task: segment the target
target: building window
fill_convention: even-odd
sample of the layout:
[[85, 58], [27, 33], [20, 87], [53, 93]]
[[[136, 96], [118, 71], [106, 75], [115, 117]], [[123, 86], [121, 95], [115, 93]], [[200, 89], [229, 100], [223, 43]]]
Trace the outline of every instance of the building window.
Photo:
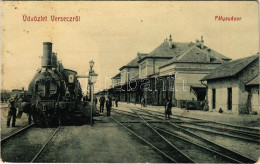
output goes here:
[[212, 89], [212, 109], [215, 109], [216, 107], [216, 89]]
[[228, 110], [232, 110], [232, 88], [227, 88], [227, 90], [228, 94], [227, 92], [228, 97], [228, 101], [227, 99], [228, 103], [227, 106], [228, 104], [227, 108]]

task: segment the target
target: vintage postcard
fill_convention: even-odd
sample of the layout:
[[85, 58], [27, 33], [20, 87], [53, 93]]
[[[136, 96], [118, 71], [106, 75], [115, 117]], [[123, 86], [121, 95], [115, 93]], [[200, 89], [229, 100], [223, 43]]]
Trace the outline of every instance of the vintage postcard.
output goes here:
[[255, 1], [108, 1], [58, 1], [1, 1], [1, 162], [70, 163], [256, 163], [260, 155], [259, 60], [259, 3]]

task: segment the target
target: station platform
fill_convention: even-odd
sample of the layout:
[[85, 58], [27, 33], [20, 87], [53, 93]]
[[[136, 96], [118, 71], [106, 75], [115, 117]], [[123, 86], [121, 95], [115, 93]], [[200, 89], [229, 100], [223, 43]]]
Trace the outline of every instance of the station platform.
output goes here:
[[[252, 115], [240, 114], [240, 115], [232, 113], [219, 113], [215, 111], [207, 111], [191, 110], [187, 110], [179, 108], [173, 107], [172, 109], [172, 113], [177, 115], [191, 117], [213, 121], [220, 122], [242, 126], [252, 127], [253, 128], [260, 129], [260, 115]], [[131, 107], [134, 108], [139, 108], [147, 110], [155, 111], [159, 112], [164, 113], [164, 106], [154, 106], [148, 105], [145, 107], [141, 107], [141, 105], [139, 104], [127, 103], [123, 102], [119, 102], [118, 107], [118, 109], [125, 110], [129, 111]], [[114, 105], [112, 108], [116, 108]]]

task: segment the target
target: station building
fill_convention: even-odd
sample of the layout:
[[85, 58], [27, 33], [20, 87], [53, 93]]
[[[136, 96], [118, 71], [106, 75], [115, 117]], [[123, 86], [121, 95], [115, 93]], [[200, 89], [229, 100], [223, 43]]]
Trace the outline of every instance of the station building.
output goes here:
[[[156, 105], [163, 105], [168, 98], [172, 98], [174, 105], [179, 106], [181, 101], [193, 100], [198, 101], [203, 101], [206, 96], [206, 85], [201, 83], [200, 79], [218, 66], [231, 60], [223, 55], [214, 50], [211, 49], [204, 45], [203, 36], [200, 40], [196, 40], [195, 43], [191, 42], [184, 43], [174, 42], [172, 36], [170, 35], [169, 39], [165, 39], [160, 45], [148, 54], [138, 53], [136, 58], [120, 68], [120, 73], [112, 78], [112, 87], [107, 91], [114, 96], [118, 96], [121, 101], [125, 102], [140, 103], [142, 98], [145, 98], [147, 104]], [[118, 82], [120, 80], [120, 85]]]
[[225, 112], [240, 114], [247, 114], [256, 111], [259, 113], [259, 103], [258, 105], [259, 99], [259, 52], [258, 54], [248, 57], [228, 62], [221, 65], [200, 80], [207, 82], [207, 87], [209, 107], [212, 110], [217, 110], [217, 112], [220, 108]]
[[201, 101], [205, 100], [206, 96], [206, 85], [201, 83], [200, 79], [221, 64], [230, 61], [231, 59], [221, 54], [216, 51], [211, 49], [204, 45], [204, 41], [202, 36], [200, 41], [198, 40], [194, 43], [186, 43], [172, 42], [172, 37], [170, 36], [169, 40], [165, 40], [163, 43], [142, 59], [138, 61], [139, 65], [139, 79], [145, 79], [143, 83], [147, 83], [149, 85], [148, 89], [144, 90], [142, 94], [146, 99], [148, 104], [155, 105], [164, 105], [166, 100], [171, 97], [174, 106], [180, 107], [182, 102], [185, 102], [193, 100], [196, 101]]
[[[169, 76], [173, 77], [172, 93], [171, 97], [176, 106], [180, 107], [182, 102], [194, 100], [195, 101], [204, 101], [206, 97], [206, 85], [199, 80], [206, 75], [212, 70], [213, 70], [218, 66], [231, 60], [223, 55], [205, 46], [204, 43], [203, 38], [201, 38], [201, 41], [196, 41], [196, 43], [190, 43], [187, 49], [180, 53], [176, 55], [171, 59], [163, 64], [159, 68], [159, 76], [162, 77], [169, 77]], [[160, 97], [166, 97], [165, 95]], [[164, 94], [165, 92], [160, 93]]]

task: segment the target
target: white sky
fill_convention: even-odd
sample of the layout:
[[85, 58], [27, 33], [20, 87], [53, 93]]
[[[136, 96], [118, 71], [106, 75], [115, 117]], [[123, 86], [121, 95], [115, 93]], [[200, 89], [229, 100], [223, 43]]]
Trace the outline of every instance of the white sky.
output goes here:
[[[103, 82], [107, 76], [107, 89], [111, 83], [110, 78], [119, 72], [119, 68], [127, 63], [131, 60], [136, 57], [137, 52], [150, 52], [162, 43], [165, 38], [172, 34], [175, 42], [189, 42], [204, 36], [205, 45], [233, 59], [249, 56], [255, 54], [259, 51], [258, 12], [258, 2], [204, 2], [200, 1], [196, 2], [99, 2], [41, 2], [1, 2], [2, 11], [1, 16], [1, 39], [2, 89], [20, 89], [23, 87], [27, 88], [36, 71], [41, 66], [42, 46], [42, 42], [50, 41], [53, 42], [53, 51], [58, 53], [58, 60], [61, 60], [66, 68], [72, 69], [80, 73], [88, 72], [89, 66], [89, 60], [93, 59], [95, 62], [94, 69], [99, 75], [99, 79], [102, 83], [101, 88], [105, 88]], [[63, 16], [81, 16], [81, 22], [50, 22], [50, 15]], [[48, 16], [49, 22], [22, 22], [22, 14], [33, 16]], [[233, 16], [242, 17], [241, 22], [223, 22], [215, 21], [215, 16]], [[81, 84], [85, 87], [85, 82]]]

